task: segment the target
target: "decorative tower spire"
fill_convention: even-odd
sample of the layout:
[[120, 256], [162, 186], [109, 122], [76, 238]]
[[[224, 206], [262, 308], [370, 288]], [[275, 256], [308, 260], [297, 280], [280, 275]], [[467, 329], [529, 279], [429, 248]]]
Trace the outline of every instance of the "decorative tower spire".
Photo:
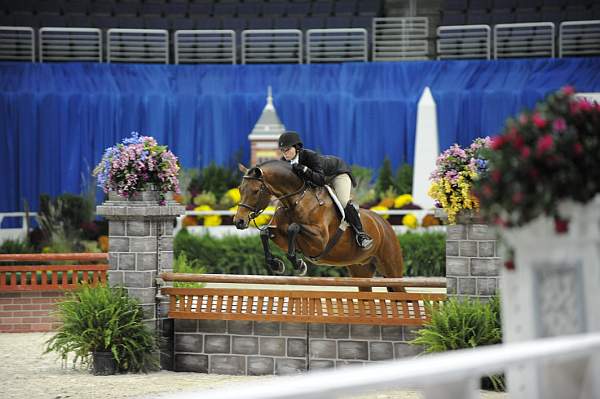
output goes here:
[[254, 164], [267, 159], [276, 159], [280, 156], [277, 151], [277, 144], [279, 136], [285, 131], [285, 127], [280, 120], [278, 116], [273, 102], [272, 87], [268, 85], [266, 104], [260, 116], [251, 133], [248, 137], [251, 143], [251, 161]]

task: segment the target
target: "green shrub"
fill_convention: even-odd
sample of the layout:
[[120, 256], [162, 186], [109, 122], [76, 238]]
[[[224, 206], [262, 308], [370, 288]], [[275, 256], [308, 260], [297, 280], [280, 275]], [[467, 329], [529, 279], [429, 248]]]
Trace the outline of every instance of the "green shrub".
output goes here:
[[431, 320], [425, 327], [417, 332], [417, 338], [410, 343], [423, 346], [426, 353], [439, 352], [501, 343], [502, 337], [499, 303], [499, 297], [495, 297], [486, 304], [477, 300], [460, 300], [452, 298], [445, 302], [443, 306], [431, 309]]
[[394, 189], [399, 195], [404, 194], [412, 194], [413, 172], [413, 167], [409, 164], [404, 164], [398, 168], [396, 175], [394, 178]]
[[[0, 254], [22, 254], [31, 253], [35, 252], [33, 246], [27, 241], [17, 240], [13, 240], [9, 239], [4, 241], [0, 245]], [[1, 263], [5, 265], [8, 263]]]
[[189, 185], [186, 189], [193, 195], [203, 192], [212, 192], [217, 198], [221, 198], [226, 191], [231, 188], [236, 187], [240, 184], [241, 178], [240, 172], [236, 169], [219, 166], [212, 162], [210, 165], [202, 169], [191, 177]]
[[[425, 353], [442, 352], [452, 350], [472, 348], [480, 346], [497, 344], [502, 342], [501, 318], [499, 297], [495, 296], [489, 302], [485, 303], [475, 300], [459, 300], [452, 298], [447, 301], [440, 307], [430, 307], [431, 319], [422, 330], [417, 331], [417, 337], [409, 343], [422, 346]], [[497, 390], [504, 390], [504, 385], [502, 376], [489, 376], [492, 387]]]
[[[173, 269], [175, 273], [199, 274], [203, 274], [206, 272], [204, 267], [200, 265], [198, 259], [193, 259], [192, 261], [188, 261], [187, 256], [185, 252], [180, 252], [178, 256], [174, 260]], [[179, 288], [201, 288], [206, 284], [199, 282], [174, 282], [174, 287]]]
[[386, 156], [383, 162], [382, 166], [379, 171], [375, 186], [375, 191], [379, 198], [384, 198], [384, 193], [390, 189], [394, 189], [394, 182], [393, 173], [392, 169], [391, 162]]
[[[226, 236], [222, 238], [215, 238], [208, 235], [196, 236], [183, 229], [176, 236], [174, 242], [174, 249], [176, 258], [184, 252], [188, 261], [196, 267], [203, 267], [207, 273], [222, 274], [236, 274], [265, 275], [270, 273], [265, 265], [264, 254], [260, 238], [256, 235], [243, 237], [237, 236]], [[403, 247], [405, 266], [405, 276], [445, 276], [445, 235], [441, 233], [407, 233], [399, 236], [400, 243]], [[342, 267], [336, 267], [310, 265], [308, 276], [338, 277], [347, 276], [347, 269]], [[290, 265], [281, 249], [271, 242], [270, 247], [273, 254], [286, 261], [286, 269], [289, 274], [293, 274]]]
[[404, 261], [404, 275], [414, 277], [445, 276], [445, 241], [446, 237], [445, 233], [439, 232], [434, 232], [414, 233], [408, 232], [408, 233], [397, 235], [402, 248]]
[[89, 364], [93, 352], [111, 352], [117, 364], [120, 371], [145, 371], [157, 368], [158, 364], [158, 357], [156, 353], [158, 348], [154, 333], [143, 321], [142, 309], [137, 300], [128, 296], [127, 291], [122, 288], [114, 288], [103, 285], [95, 287], [83, 285], [77, 290], [66, 294], [65, 299], [57, 304], [56, 314], [62, 323], [55, 335], [46, 341], [46, 348], [45, 353], [56, 352], [65, 360], [70, 353], [74, 355], [74, 364], [79, 361], [84, 364]]

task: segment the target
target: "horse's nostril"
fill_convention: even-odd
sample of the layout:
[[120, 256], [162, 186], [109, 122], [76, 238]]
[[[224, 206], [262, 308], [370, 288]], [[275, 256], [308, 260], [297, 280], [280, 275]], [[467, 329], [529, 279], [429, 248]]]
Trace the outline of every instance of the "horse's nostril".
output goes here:
[[241, 229], [243, 229], [245, 226], [244, 220], [242, 219], [240, 219], [235, 222], [236, 228]]

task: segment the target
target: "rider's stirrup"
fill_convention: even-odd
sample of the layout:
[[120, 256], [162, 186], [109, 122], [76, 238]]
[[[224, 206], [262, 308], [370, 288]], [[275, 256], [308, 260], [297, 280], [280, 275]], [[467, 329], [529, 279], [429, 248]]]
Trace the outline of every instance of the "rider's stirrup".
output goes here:
[[371, 248], [373, 244], [373, 240], [370, 236], [363, 232], [356, 234], [356, 241], [359, 247], [364, 248], [362, 249], [367, 249]]

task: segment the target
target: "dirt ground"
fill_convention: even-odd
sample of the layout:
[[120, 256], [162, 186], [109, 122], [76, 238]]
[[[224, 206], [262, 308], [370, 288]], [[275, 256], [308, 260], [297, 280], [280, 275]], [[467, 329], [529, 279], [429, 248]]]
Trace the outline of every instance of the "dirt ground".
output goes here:
[[[274, 376], [254, 377], [163, 371], [146, 374], [129, 374], [109, 376], [94, 376], [86, 370], [74, 369], [69, 365], [65, 365], [53, 354], [43, 355], [44, 341], [52, 335], [41, 333], [2, 333], [0, 337], [0, 399], [82, 399], [159, 398], [164, 395], [180, 391], [195, 391], [203, 389], [212, 389], [235, 383], [256, 383], [278, 377]], [[416, 391], [385, 391], [353, 398], [368, 399], [418, 399], [422, 396]], [[496, 399], [507, 398], [506, 394], [486, 392], [481, 397], [487, 399]]]

